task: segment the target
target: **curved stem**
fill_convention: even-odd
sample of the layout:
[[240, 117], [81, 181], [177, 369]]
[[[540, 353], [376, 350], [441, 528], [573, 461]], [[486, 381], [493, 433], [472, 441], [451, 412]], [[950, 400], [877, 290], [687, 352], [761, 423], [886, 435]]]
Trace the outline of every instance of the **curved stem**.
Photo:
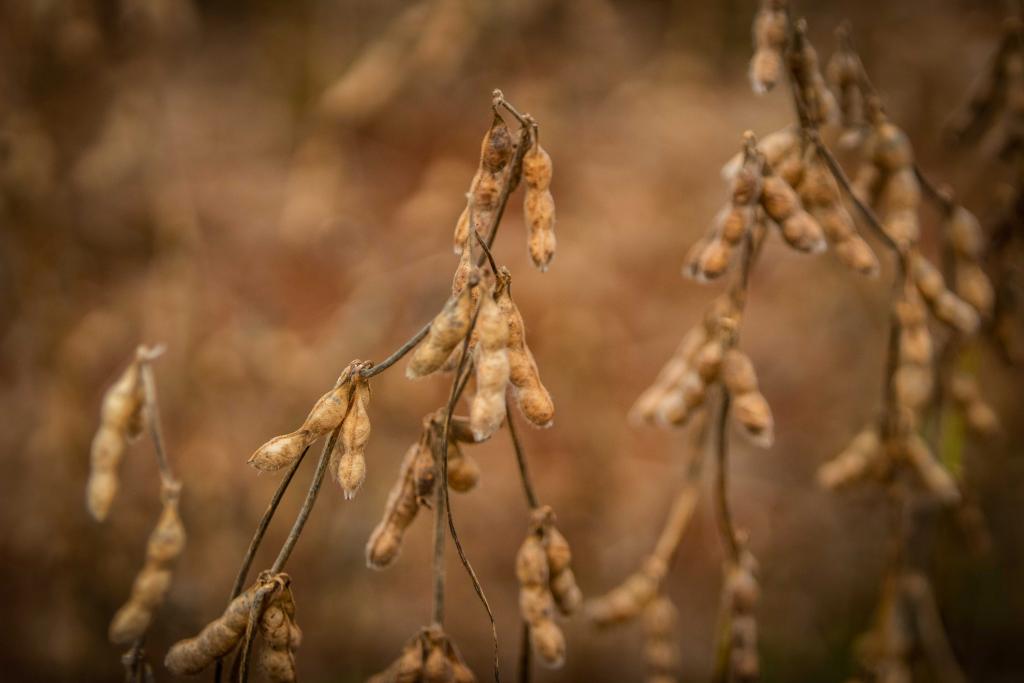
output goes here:
[[384, 360], [360, 371], [360, 375], [365, 379], [373, 377], [385, 371], [406, 355], [425, 338], [429, 331], [432, 323], [428, 322], [398, 349]]

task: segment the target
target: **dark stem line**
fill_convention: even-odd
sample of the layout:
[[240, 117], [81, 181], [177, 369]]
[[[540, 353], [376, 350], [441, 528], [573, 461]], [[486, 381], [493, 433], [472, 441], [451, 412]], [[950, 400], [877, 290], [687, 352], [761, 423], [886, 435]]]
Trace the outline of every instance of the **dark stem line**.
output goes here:
[[943, 214], [947, 216], [953, 212], [956, 207], [951, 190], [945, 186], [941, 188], [932, 182], [923, 172], [919, 165], [915, 163], [913, 166], [914, 173], [925, 195], [939, 207]]
[[325, 445], [319, 460], [305, 500], [295, 520], [287, 538], [270, 570], [272, 574], [281, 573], [297, 541], [311, 512], [321, 488], [336, 441], [341, 428], [340, 424], [331, 433]]
[[514, 424], [513, 415], [507, 399], [506, 400], [506, 424], [513, 446], [517, 460], [520, 477], [527, 502], [531, 509], [535, 509], [540, 505], [534, 489], [529, 472], [528, 462], [520, 441]]
[[[475, 314], [463, 348], [463, 353], [445, 412], [441, 437], [441, 479], [440, 483], [444, 505], [446, 509], [448, 526], [452, 539], [464, 568], [471, 580], [472, 585], [488, 616], [492, 632], [494, 654], [493, 670], [496, 683], [500, 683], [499, 646], [495, 617], [476, 573], [466, 555], [457, 532], [451, 509], [447, 484], [448, 468], [448, 443], [453, 412], [460, 395], [467, 385], [469, 373], [468, 342], [476, 322]], [[458, 379], [465, 367], [465, 377]]]
[[473, 234], [482, 249], [485, 256], [494, 274], [497, 275], [498, 269], [494, 258], [491, 251], [480, 235], [478, 231], [473, 230]]
[[155, 380], [151, 365], [151, 359], [156, 357], [158, 352], [140, 348], [140, 370], [145, 400], [145, 404], [151, 437], [156, 455], [162, 484], [166, 488], [177, 488], [178, 484], [173, 474], [166, 451], [158, 400]]
[[375, 376], [385, 371], [406, 355], [422, 341], [428, 335], [432, 322], [428, 322], [398, 349], [384, 360], [360, 371], [361, 378], [368, 379]]
[[528, 623], [523, 620], [521, 630], [520, 649], [519, 653], [518, 664], [517, 679], [518, 683], [530, 683], [532, 676], [532, 654], [530, 640], [530, 628]]
[[[266, 510], [260, 520], [244, 556], [240, 567], [238, 571], [228, 599], [229, 604], [241, 593], [257, 552], [282, 499], [294, 476], [309, 450], [308, 445], [289, 467], [278, 485]], [[214, 677], [215, 683], [221, 683], [223, 672], [223, 659], [218, 659], [215, 664]]]
[[740, 558], [740, 551], [727, 498], [728, 486], [728, 448], [727, 427], [731, 404], [731, 396], [723, 387], [722, 398], [715, 428], [716, 471], [715, 492], [715, 501], [718, 512], [717, 516], [721, 534], [731, 561], [737, 564]]
[[[447, 488], [446, 476], [442, 473], [440, 465], [442, 457], [439, 439], [434, 438], [431, 445], [439, 474], [435, 486], [434, 535], [433, 560], [433, 596], [432, 619], [433, 624], [442, 625], [444, 621], [445, 591], [445, 546], [447, 531], [446, 525], [447, 513], [447, 501], [442, 490]], [[453, 391], [455, 386], [453, 382]]]

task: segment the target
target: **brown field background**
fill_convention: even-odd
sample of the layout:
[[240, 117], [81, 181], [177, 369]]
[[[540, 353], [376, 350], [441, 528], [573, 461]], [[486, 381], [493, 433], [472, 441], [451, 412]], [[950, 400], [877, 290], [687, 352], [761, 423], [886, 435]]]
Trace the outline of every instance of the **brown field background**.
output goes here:
[[[510, 267], [534, 352], [558, 410], [551, 430], [521, 430], [540, 496], [554, 507], [574, 550], [576, 573], [585, 594], [602, 593], [629, 573], [652, 545], [682, 474], [686, 436], [627, 425], [626, 411], [721, 285], [700, 286], [679, 276], [682, 258], [726, 196], [718, 171], [748, 127], [764, 135], [792, 119], [785, 91], [756, 98], [745, 82], [753, 1], [642, 2], [517, 0], [437, 0], [413, 21], [413, 37], [435, 30], [432, 54], [408, 62], [365, 112], [324, 114], [320, 98], [363, 51], [381, 46], [396, 19], [414, 5], [396, 2], [9, 2], [0, 9], [0, 435], [0, 583], [4, 591], [0, 667], [4, 681], [108, 681], [120, 678], [119, 649], [106, 642], [108, 619], [125, 598], [158, 509], [155, 459], [146, 440], [131, 448], [123, 468], [123, 488], [105, 525], [89, 519], [82, 495], [101, 396], [140, 342], [169, 345], [156, 370], [170, 457], [184, 485], [182, 511], [190, 540], [148, 643], [153, 660], [221, 611], [245, 546], [278, 478], [258, 475], [244, 461], [266, 438], [294, 429], [351, 358], [382, 359], [434, 314], [451, 283], [451, 232], [476, 163], [493, 87], [537, 118], [555, 166], [558, 252], [550, 273], [533, 270], [526, 253], [520, 194], [513, 198], [495, 246], [498, 260]], [[842, 681], [852, 669], [851, 641], [868, 626], [884, 563], [887, 526], [883, 496], [867, 489], [836, 496], [817, 489], [813, 472], [874, 414], [882, 378], [889, 274], [868, 282], [842, 268], [831, 256], [801, 257], [772, 239], [755, 274], [742, 344], [754, 359], [777, 422], [776, 444], [763, 452], [734, 437], [731, 501], [762, 568], [761, 645], [765, 681]], [[405, 380], [400, 366], [374, 380], [367, 484], [351, 503], [327, 485], [289, 565], [305, 639], [297, 659], [305, 681], [356, 681], [385, 666], [430, 614], [430, 520], [417, 518], [398, 563], [382, 574], [365, 569], [363, 549], [407, 445], [416, 439], [421, 417], [445, 401], [447, 379]], [[942, 123], [962, 99], [998, 40], [1003, 3], [943, 2], [799, 2], [823, 57], [833, 49], [832, 29], [847, 16], [868, 69], [932, 175], [953, 183], [984, 221], [1001, 170], [989, 149], [959, 151], [942, 143]], [[972, 681], [1024, 680], [1024, 471], [1020, 373], [982, 343], [979, 375], [1006, 428], [1000, 440], [967, 445], [967, 469], [994, 541], [990, 554], [974, 555], [951, 515], [936, 516], [929, 565], [952, 644]], [[452, 501], [462, 541], [496, 611], [504, 674], [511, 678], [519, 640], [513, 557], [525, 530], [526, 511], [506, 434], [473, 449], [484, 471], [479, 489]], [[667, 588], [681, 609], [685, 680], [707, 680], [723, 556], [706, 495], [683, 542]], [[641, 680], [640, 635], [635, 626], [597, 633], [578, 617], [567, 622], [568, 662], [561, 672], [538, 671], [537, 681]], [[490, 629], [461, 566], [450, 552], [448, 630], [482, 680], [488, 679]], [[310, 457], [279, 512], [255, 567], [269, 566], [301, 501], [313, 465]], [[934, 235], [936, 215], [928, 210], [924, 231]]]

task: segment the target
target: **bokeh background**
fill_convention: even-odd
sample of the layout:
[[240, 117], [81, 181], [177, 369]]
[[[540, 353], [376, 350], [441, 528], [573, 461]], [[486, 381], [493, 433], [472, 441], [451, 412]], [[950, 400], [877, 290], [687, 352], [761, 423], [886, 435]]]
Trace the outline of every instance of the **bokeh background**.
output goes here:
[[[221, 611], [242, 554], [277, 481], [246, 466], [246, 457], [267, 438], [293, 429], [351, 358], [381, 359], [434, 314], [451, 283], [451, 232], [474, 169], [494, 87], [538, 120], [555, 165], [558, 253], [551, 271], [541, 275], [528, 263], [518, 195], [512, 200], [496, 244], [497, 259], [511, 268], [533, 351], [558, 407], [554, 428], [521, 431], [541, 498], [553, 505], [575, 552], [575, 569], [585, 594], [602, 593], [629, 573], [652, 545], [681, 477], [689, 438], [627, 424], [625, 412], [721, 286], [701, 286], [680, 277], [681, 259], [726, 196], [718, 171], [747, 128], [766, 134], [792, 119], [785, 91], [757, 98], [745, 82], [753, 1], [516, 0], [322, 1], [8, 0], [0, 5], [0, 388], [0, 583], [4, 591], [0, 665], [5, 681], [110, 681], [122, 676], [118, 650], [105, 640], [109, 618], [126, 597], [158, 508], [155, 460], [146, 440], [132, 448], [123, 467], [124, 485], [106, 525], [90, 521], [82, 497], [101, 396], [140, 342], [168, 344], [156, 372], [170, 456], [185, 487], [182, 509], [190, 540], [147, 646], [153, 660]], [[777, 444], [765, 453], [735, 437], [731, 499], [762, 568], [761, 642], [765, 681], [842, 681], [852, 669], [851, 641], [868, 626], [885, 559], [888, 524], [879, 492], [824, 493], [814, 484], [814, 468], [840, 449], [876, 409], [885, 346], [887, 279], [861, 280], [830, 258], [797, 256], [773, 240], [755, 274], [742, 344], [754, 358], [777, 421]], [[430, 614], [430, 520], [417, 518], [398, 563], [382, 574], [365, 569], [363, 547], [421, 417], [444, 401], [448, 387], [441, 377], [411, 384], [397, 368], [374, 381], [368, 482], [352, 503], [326, 487], [289, 566], [305, 638], [297, 659], [304, 680], [356, 681], [385, 666]], [[953, 183], [984, 220], [1003, 170], [988, 149], [958, 150], [943, 142], [942, 128], [997, 44], [1005, 3], [924, 0], [911, 2], [798, 2], [823, 56], [832, 51], [834, 26], [847, 17], [868, 69], [932, 176]], [[953, 647], [972, 681], [1024, 680], [1024, 563], [1021, 374], [983, 342], [976, 356], [981, 378], [1006, 427], [999, 440], [967, 444], [966, 469], [992, 539], [990, 553], [974, 553], [953, 514], [936, 516], [929, 565]], [[514, 669], [519, 630], [512, 559], [525, 529], [526, 512], [509, 443], [501, 434], [473, 450], [485, 473], [477, 491], [452, 499], [462, 541], [496, 610], [505, 675]], [[706, 496], [684, 540], [667, 587], [681, 609], [685, 679], [704, 680], [710, 672], [722, 553]], [[637, 627], [597, 633], [577, 617], [566, 624], [569, 652], [563, 671], [537, 673], [537, 680], [639, 680], [643, 674]], [[487, 676], [491, 631], [466, 577], [450, 552], [448, 630], [483, 680]], [[255, 564], [270, 564], [304, 495], [313, 459], [300, 472]]]

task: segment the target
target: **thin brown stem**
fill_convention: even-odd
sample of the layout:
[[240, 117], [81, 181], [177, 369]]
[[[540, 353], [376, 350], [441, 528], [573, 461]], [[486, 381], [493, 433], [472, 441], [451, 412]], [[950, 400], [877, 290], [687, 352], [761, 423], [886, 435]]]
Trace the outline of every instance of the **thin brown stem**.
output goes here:
[[740, 558], [740, 549], [732, 519], [731, 511], [728, 504], [728, 441], [727, 428], [732, 396], [727, 391], [723, 389], [719, 412], [716, 419], [715, 432], [716, 473], [715, 486], [715, 500], [718, 513], [717, 517], [721, 535], [731, 562], [737, 563]]
[[140, 347], [137, 353], [140, 363], [140, 371], [145, 401], [145, 407], [149, 429], [155, 452], [163, 489], [177, 489], [179, 485], [173, 474], [166, 451], [164, 440], [155, 379], [151, 365], [151, 361], [163, 353], [163, 347], [150, 348]]
[[530, 683], [532, 676], [532, 651], [530, 641], [530, 628], [528, 622], [522, 621], [519, 651], [517, 678], [518, 683]]
[[379, 363], [363, 368], [360, 372], [361, 378], [368, 379], [382, 373], [393, 365], [406, 355], [422, 341], [428, 334], [432, 323], [429, 322], [422, 327], [408, 340], [403, 345], [384, 360]]
[[[446, 478], [439, 473], [435, 494], [433, 563], [433, 594], [432, 623], [442, 625], [444, 621], [445, 593], [445, 546], [447, 531], [447, 501], [443, 491], [447, 486]], [[431, 446], [434, 452], [435, 460], [439, 465], [442, 457], [439, 439], [433, 439]]]
[[482, 250], [494, 274], [497, 275], [498, 269], [495, 260], [491, 251], [480, 235], [478, 231], [473, 230], [473, 234]]
[[513, 446], [517, 460], [520, 477], [524, 492], [528, 505], [532, 509], [536, 509], [539, 505], [538, 499], [535, 492], [529, 472], [528, 462], [517, 433], [514, 423], [512, 412], [507, 400], [506, 402], [506, 424]]
[[333, 450], [341, 428], [339, 424], [331, 433], [324, 447], [305, 499], [286, 540], [281, 549], [270, 570], [274, 574], [280, 573], [284, 568], [300, 536], [317, 498], [330, 462], [330, 457]]

